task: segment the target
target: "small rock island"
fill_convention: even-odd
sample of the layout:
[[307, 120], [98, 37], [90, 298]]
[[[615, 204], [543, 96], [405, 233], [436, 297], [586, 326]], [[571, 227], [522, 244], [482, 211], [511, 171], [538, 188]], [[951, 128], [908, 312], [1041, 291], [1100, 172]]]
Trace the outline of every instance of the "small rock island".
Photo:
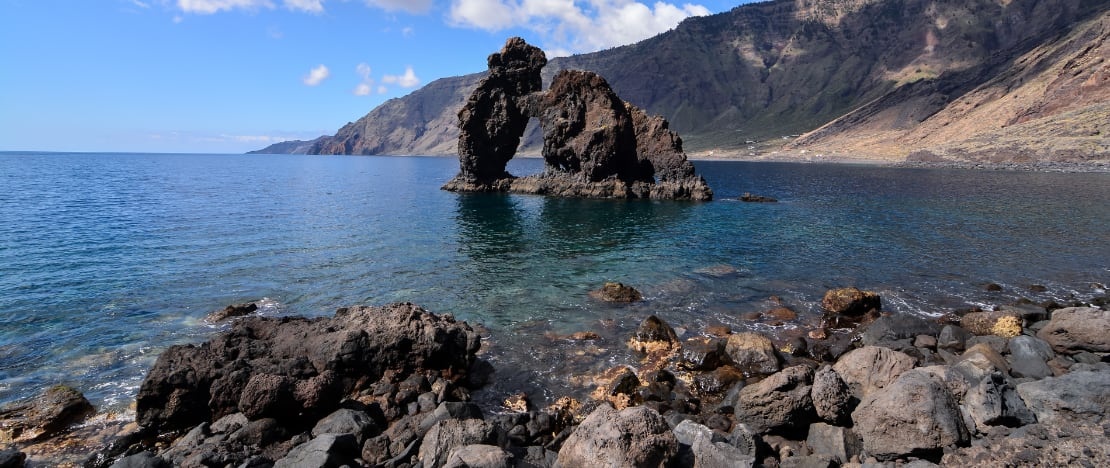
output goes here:
[[[555, 75], [549, 90], [542, 91], [541, 69], [548, 63], [542, 50], [516, 37], [508, 39], [502, 50], [488, 57], [489, 74], [479, 84], [459, 113], [460, 133], [458, 147], [460, 173], [442, 188], [459, 192], [510, 192], [573, 197], [647, 199], [712, 200], [712, 191], [687, 159], [680, 138], [663, 118], [654, 116], [620, 99], [601, 75], [592, 72], [564, 70]], [[506, 165], [514, 156], [528, 123], [531, 118], [539, 119], [543, 134], [545, 169], [542, 174], [517, 178], [506, 172]]]

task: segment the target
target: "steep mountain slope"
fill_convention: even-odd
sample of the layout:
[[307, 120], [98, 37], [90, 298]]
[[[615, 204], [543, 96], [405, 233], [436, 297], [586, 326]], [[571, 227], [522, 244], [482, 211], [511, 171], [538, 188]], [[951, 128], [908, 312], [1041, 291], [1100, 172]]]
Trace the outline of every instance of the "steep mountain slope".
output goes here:
[[845, 154], [908, 154], [911, 160], [946, 161], [1020, 162], [1056, 161], [1079, 162], [1110, 159], [1110, 11], [1071, 27], [1064, 37], [1035, 47], [1019, 57], [988, 70], [990, 78], [968, 90], [977, 80], [966, 80], [959, 76], [946, 77], [901, 88], [802, 137], [792, 144], [793, 148]]
[[[1088, 60], [1068, 68], [1067, 62], [1079, 56], [1086, 41], [1098, 41], [1100, 20], [1110, 6], [1105, 0], [780, 0], [740, 6], [727, 13], [687, 20], [671, 31], [632, 45], [584, 55], [554, 59], [545, 70], [546, 79], [562, 68], [593, 70], [604, 76], [621, 97], [651, 113], [665, 116], [685, 140], [688, 151], [748, 154], [748, 145], [779, 149], [785, 136], [811, 132], [788, 148], [832, 152], [841, 155], [902, 159], [915, 150], [980, 134], [986, 146], [1006, 139], [987, 135], [1001, 127], [983, 117], [986, 107], [1020, 83], [1033, 111], [1008, 125], [1025, 125], [1029, 135], [1054, 134], [1059, 116], [1088, 123], [1109, 102], [1101, 90], [1105, 87], [1105, 60], [1097, 62], [1106, 52], [1100, 45], [1085, 53]], [[389, 101], [311, 148], [312, 153], [367, 154], [454, 154], [457, 135], [457, 111], [482, 75], [440, 79], [405, 97]], [[987, 157], [989, 153], [948, 151], [938, 146], [935, 157]], [[1063, 78], [1078, 66], [1094, 84], [1080, 85]], [[1084, 105], [1058, 106], [1057, 91]], [[1106, 151], [1091, 150], [1080, 159], [1107, 158]], [[983, 111], [961, 111], [966, 102], [978, 103]], [[521, 142], [525, 147], [538, 141], [535, 130]], [[1066, 151], [1040, 155], [1035, 158], [1064, 158]], [[937, 129], [950, 128], [950, 135], [941, 137]]]

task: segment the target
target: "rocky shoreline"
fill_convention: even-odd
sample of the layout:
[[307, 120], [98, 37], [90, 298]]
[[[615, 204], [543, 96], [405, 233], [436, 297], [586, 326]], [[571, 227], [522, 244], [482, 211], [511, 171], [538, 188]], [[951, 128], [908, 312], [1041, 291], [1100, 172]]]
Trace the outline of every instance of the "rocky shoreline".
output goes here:
[[[250, 307], [233, 306], [219, 313], [232, 327], [201, 345], [173, 346], [161, 355], [143, 383], [136, 404], [136, 420], [83, 463], [89, 467], [228, 466], [535, 467], [570, 466], [1011, 466], [1040, 465], [1105, 466], [1110, 460], [1110, 417], [1110, 315], [1105, 298], [1070, 304], [1019, 304], [950, 313], [938, 319], [883, 314], [879, 295], [853, 288], [828, 291], [823, 302], [824, 326], [783, 342], [762, 334], [711, 327], [681, 341], [666, 320], [650, 315], [626, 342], [642, 359], [587, 378], [596, 388], [588, 399], [560, 398], [547, 408], [536, 408], [525, 394], [512, 395], [501, 408], [480, 408], [470, 396], [485, 385], [493, 369], [478, 358], [480, 335], [469, 324], [407, 304], [342, 308], [329, 318], [238, 316]], [[15, 405], [0, 411], [4, 442], [16, 444], [0, 453], [0, 467], [43, 466], [18, 448], [58, 435], [88, 415], [87, 401], [70, 389], [53, 388], [33, 405]], [[630, 303], [642, 297], [634, 288], [612, 282], [597, 292], [599, 300]], [[597, 339], [583, 331], [580, 340]]]

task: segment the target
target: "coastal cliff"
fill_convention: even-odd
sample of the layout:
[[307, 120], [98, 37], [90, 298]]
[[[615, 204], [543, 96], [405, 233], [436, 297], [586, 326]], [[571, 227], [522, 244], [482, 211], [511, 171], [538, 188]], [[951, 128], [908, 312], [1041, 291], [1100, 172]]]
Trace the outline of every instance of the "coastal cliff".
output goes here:
[[[744, 5], [718, 15], [687, 19], [675, 29], [638, 43], [594, 53], [553, 59], [543, 73], [546, 84], [562, 69], [590, 70], [604, 76], [617, 94], [650, 113], [664, 116], [685, 139], [687, 149], [699, 155], [766, 156], [811, 158], [814, 154], [894, 160], [935, 158], [970, 161], [1107, 161], [1108, 157], [1106, 120], [1108, 60], [1104, 44], [1108, 3], [1090, 0], [1038, 0], [946, 2], [919, 0], [781, 0]], [[407, 96], [387, 102], [310, 149], [313, 154], [452, 154], [458, 131], [452, 124], [469, 91], [485, 74], [440, 79]], [[535, 125], [523, 136], [521, 151], [538, 154], [543, 139]]]

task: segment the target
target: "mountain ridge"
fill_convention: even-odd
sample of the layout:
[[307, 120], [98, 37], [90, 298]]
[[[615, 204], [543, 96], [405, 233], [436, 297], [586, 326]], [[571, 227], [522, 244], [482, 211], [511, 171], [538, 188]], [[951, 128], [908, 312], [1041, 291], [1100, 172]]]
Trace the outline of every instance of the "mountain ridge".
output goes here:
[[[686, 19], [673, 30], [634, 44], [588, 54], [553, 59], [544, 70], [545, 84], [559, 70], [569, 68], [598, 72], [629, 102], [668, 119], [693, 155], [712, 154], [751, 157], [781, 153], [785, 158], [816, 154], [891, 160], [1054, 160], [1085, 161], [1110, 159], [1104, 115], [1110, 87], [1106, 40], [1108, 2], [1093, 0], [1031, 0], [946, 2], [930, 0], [780, 0], [742, 5], [718, 15]], [[393, 99], [311, 146], [309, 154], [454, 154], [458, 134], [456, 113], [483, 73], [439, 79], [405, 97]], [[1060, 143], [1060, 150], [1044, 150], [1022, 138], [1053, 138], [1079, 124], [1089, 135]], [[963, 108], [968, 101], [1005, 110], [996, 119]], [[535, 154], [539, 135], [534, 123], [522, 143], [521, 154]], [[1023, 103], [1008, 107], [996, 102], [1003, 97]], [[1066, 80], [1066, 73], [1080, 73], [1084, 81]], [[1082, 104], [1057, 106], [1061, 98]], [[995, 121], [1003, 117], [1012, 123], [1005, 127]], [[947, 135], [931, 139], [930, 132]]]

